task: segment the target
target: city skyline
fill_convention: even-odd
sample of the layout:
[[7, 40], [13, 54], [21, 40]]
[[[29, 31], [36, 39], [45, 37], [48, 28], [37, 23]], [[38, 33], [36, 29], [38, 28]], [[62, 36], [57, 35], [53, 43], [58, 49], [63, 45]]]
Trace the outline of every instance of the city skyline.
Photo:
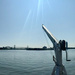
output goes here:
[[64, 40], [68, 41], [69, 45], [69, 46], [73, 46], [74, 48], [75, 44], [75, 33], [74, 35], [75, 31], [75, 2], [74, 0], [70, 1], [71, 0], [62, 0], [64, 1], [56, 0], [4, 0], [6, 1], [0, 0], [0, 46], [11, 46], [15, 45], [19, 47], [27, 47], [25, 46], [34, 47], [41, 47], [45, 46], [50, 47], [48, 46], [52, 47], [52, 44], [49, 39], [44, 32], [42, 28], [42, 24], [44, 24], [47, 28], [54, 36], [56, 39], [60, 40]]

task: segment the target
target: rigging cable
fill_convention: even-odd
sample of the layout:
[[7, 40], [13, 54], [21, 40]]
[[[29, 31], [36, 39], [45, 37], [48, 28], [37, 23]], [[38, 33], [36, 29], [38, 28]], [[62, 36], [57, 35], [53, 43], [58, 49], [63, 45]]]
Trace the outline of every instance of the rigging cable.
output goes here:
[[[48, 46], [50, 49], [50, 46], [48, 40], [44, 31], [43, 32], [44, 36], [46, 40]], [[53, 58], [53, 50], [50, 50], [50, 53]]]

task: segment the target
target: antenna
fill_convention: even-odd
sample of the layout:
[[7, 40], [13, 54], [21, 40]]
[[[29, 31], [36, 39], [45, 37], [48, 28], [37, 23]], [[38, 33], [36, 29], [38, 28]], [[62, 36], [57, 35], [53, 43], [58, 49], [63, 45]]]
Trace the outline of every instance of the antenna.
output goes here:
[[56, 59], [53, 55], [53, 60], [55, 63], [55, 67], [54, 65], [53, 71], [51, 75], [67, 75], [67, 73], [64, 66], [63, 67], [62, 60], [62, 50], [65, 51], [66, 51], [66, 60], [69, 61], [71, 60], [68, 60], [67, 47], [68, 46], [67, 42], [64, 41], [66, 40], [59, 40], [61, 41], [56, 40], [56, 39], [48, 29], [43, 25], [42, 26], [43, 30], [44, 30], [49, 38], [53, 44], [54, 47], [52, 48], [54, 48]]

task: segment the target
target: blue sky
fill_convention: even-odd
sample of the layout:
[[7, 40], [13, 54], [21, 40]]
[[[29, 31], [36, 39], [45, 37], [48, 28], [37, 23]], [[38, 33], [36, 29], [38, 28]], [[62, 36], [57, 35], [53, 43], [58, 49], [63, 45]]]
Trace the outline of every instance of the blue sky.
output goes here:
[[0, 46], [11, 46], [16, 45], [18, 47], [22, 47], [20, 46], [25, 47], [27, 46], [32, 47], [43, 47], [45, 44], [47, 47], [52, 46], [51, 42], [50, 41], [44, 32], [42, 28], [42, 24], [44, 24], [53, 35], [59, 40], [61, 39], [61, 40], [65, 39], [67, 42], [68, 40], [69, 46], [75, 46], [75, 0], [0, 0]]

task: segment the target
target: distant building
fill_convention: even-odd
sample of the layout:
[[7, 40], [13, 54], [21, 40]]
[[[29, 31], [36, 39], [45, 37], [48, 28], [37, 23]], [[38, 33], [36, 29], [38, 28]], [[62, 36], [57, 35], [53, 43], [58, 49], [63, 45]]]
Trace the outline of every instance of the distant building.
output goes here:
[[11, 49], [11, 47], [9, 46], [7, 46], [3, 48], [7, 49]]
[[16, 47], [16, 45], [14, 45], [14, 50]]
[[47, 49], [47, 47], [45, 46], [43, 46], [43, 49]]

